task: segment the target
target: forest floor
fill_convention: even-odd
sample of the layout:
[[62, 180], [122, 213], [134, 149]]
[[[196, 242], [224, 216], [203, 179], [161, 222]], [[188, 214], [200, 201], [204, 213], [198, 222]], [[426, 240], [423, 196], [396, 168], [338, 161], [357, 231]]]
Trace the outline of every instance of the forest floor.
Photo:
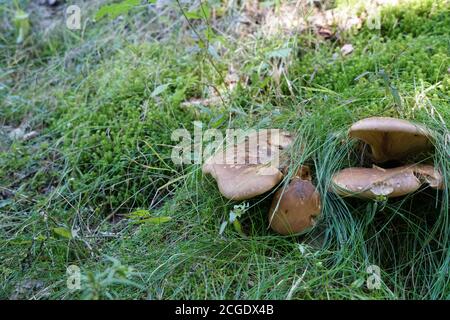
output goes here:
[[[144, 5], [104, 5], [110, 1], [69, 1], [81, 9], [81, 30], [71, 30], [66, 26], [65, 10], [68, 2], [19, 0], [0, 5], [0, 279], [0, 298], [30, 299], [450, 299], [450, 221], [448, 217], [450, 172], [448, 123], [450, 119], [450, 2], [445, 0], [322, 1], [264, 2], [207, 1], [197, 2], [158, 1]], [[297, 236], [279, 236], [267, 227], [268, 195], [244, 202], [231, 202], [222, 197], [213, 178], [203, 175], [198, 164], [178, 166], [171, 161], [173, 130], [184, 128], [193, 133], [201, 121], [203, 128], [280, 128], [293, 132], [306, 149], [294, 150], [300, 163], [309, 163], [323, 202], [322, 215], [313, 231]], [[444, 176], [445, 188], [441, 192], [427, 188], [407, 197], [369, 201], [341, 199], [327, 192], [333, 171], [357, 164], [369, 165], [354, 142], [346, 139], [346, 130], [354, 122], [365, 117], [382, 115], [407, 119], [428, 125], [436, 134], [435, 151], [419, 159], [437, 165]], [[238, 209], [243, 230], [239, 233], [231, 226], [220, 232], [221, 224]]]

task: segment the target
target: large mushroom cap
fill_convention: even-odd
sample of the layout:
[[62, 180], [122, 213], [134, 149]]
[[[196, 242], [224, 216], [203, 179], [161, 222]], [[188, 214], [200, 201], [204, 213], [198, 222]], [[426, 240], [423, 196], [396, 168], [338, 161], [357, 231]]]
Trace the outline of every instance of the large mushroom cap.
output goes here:
[[216, 165], [211, 165], [211, 171], [208, 172], [216, 179], [219, 190], [223, 196], [231, 200], [241, 200], [250, 199], [268, 191], [275, 187], [281, 180], [283, 176], [279, 169], [271, 166], [257, 165]]
[[321, 208], [320, 196], [315, 187], [311, 182], [309, 177], [307, 181], [296, 175], [285, 189], [282, 188], [276, 192], [269, 213], [269, 223], [272, 229], [277, 232], [284, 235], [295, 234], [303, 231], [315, 225], [315, 218], [319, 216]]
[[292, 141], [292, 137], [288, 133], [277, 130], [264, 130], [248, 135], [246, 140], [242, 141], [235, 146], [232, 152], [226, 152], [230, 150], [219, 149], [216, 154], [207, 160], [202, 168], [203, 173], [210, 174], [216, 179], [219, 189], [223, 196], [231, 200], [242, 200], [249, 199], [262, 194], [274, 188], [281, 180], [283, 175], [279, 168], [278, 158], [280, 151], [288, 147]]
[[391, 160], [399, 160], [410, 154], [424, 151], [432, 147], [430, 131], [422, 126], [400, 119], [385, 117], [371, 117], [359, 121], [353, 124], [348, 132], [350, 136], [361, 140], [370, 145], [373, 160], [377, 162], [383, 162]]
[[423, 183], [427, 183], [434, 188], [443, 188], [443, 183], [442, 176], [433, 166], [427, 165], [408, 165], [390, 169], [385, 169], [375, 166], [372, 168], [349, 168], [342, 170], [333, 176], [333, 191], [338, 194], [344, 196], [357, 196], [363, 198], [375, 198], [378, 196], [385, 196], [390, 198], [402, 196], [413, 192], [419, 189]]

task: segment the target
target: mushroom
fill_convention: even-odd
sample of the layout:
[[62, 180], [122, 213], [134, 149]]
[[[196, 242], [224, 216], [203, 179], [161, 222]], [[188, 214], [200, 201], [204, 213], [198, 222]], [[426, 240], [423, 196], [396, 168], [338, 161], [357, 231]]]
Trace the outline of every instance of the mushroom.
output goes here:
[[378, 196], [384, 196], [391, 198], [402, 196], [414, 192], [420, 188], [423, 184], [427, 184], [431, 187], [438, 189], [443, 189], [443, 180], [441, 175], [432, 165], [407, 165], [390, 169], [385, 169], [375, 166], [372, 168], [350, 168], [344, 169], [337, 173], [333, 177], [333, 191], [342, 196], [357, 196], [363, 198], [375, 198]]
[[375, 162], [385, 162], [391, 160], [399, 160], [408, 155], [427, 150], [432, 146], [430, 131], [422, 126], [400, 119], [385, 117], [371, 117], [359, 121], [353, 124], [349, 131], [349, 136], [359, 139], [370, 145], [372, 157]]
[[308, 167], [302, 166], [294, 178], [290, 182], [286, 188], [282, 188], [275, 193], [269, 213], [269, 224], [274, 231], [283, 235], [287, 235], [299, 233], [315, 225], [315, 219], [320, 215], [321, 207], [320, 196], [312, 182]]
[[443, 178], [441, 174], [437, 169], [430, 165], [416, 165], [414, 169], [415, 174], [419, 177], [423, 183], [428, 183], [431, 188], [443, 190], [444, 188], [444, 182]]
[[278, 160], [281, 151], [287, 148], [293, 140], [289, 133], [276, 130], [263, 130], [247, 136], [248, 141], [244, 141], [234, 146], [233, 152], [227, 152], [231, 150], [220, 149], [211, 157], [206, 161], [202, 168], [203, 174], [211, 174], [216, 180], [220, 191], [223, 196], [231, 200], [246, 200], [262, 194], [272, 189], [280, 182], [283, 177]]

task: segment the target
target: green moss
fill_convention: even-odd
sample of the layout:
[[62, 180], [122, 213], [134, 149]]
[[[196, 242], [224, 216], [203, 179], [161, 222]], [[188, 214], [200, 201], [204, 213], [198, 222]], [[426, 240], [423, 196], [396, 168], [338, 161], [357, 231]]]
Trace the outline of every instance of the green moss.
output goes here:
[[[195, 87], [198, 82], [198, 70], [195, 64], [183, 57], [178, 52], [156, 46], [145, 46], [129, 47], [123, 52], [106, 62], [90, 77], [79, 91], [74, 93], [73, 103], [61, 110], [61, 115], [54, 121], [54, 127], [64, 134], [62, 147], [72, 169], [70, 176], [72, 190], [81, 190], [82, 186], [97, 185], [101, 187], [94, 195], [88, 187], [87, 191], [91, 204], [102, 205], [107, 203], [109, 208], [126, 207], [130, 202], [135, 206], [149, 206], [149, 195], [154, 194], [157, 188], [167, 182], [176, 170], [172, 168], [170, 158], [172, 141], [171, 136], [172, 131], [184, 126], [192, 130], [192, 120], [204, 120], [191, 111], [180, 107], [180, 102], [185, 100], [195, 93]], [[156, 87], [166, 85], [166, 89], [156, 96], [153, 93]], [[77, 103], [87, 93], [84, 103]], [[173, 173], [160, 171], [160, 169], [173, 171]]]

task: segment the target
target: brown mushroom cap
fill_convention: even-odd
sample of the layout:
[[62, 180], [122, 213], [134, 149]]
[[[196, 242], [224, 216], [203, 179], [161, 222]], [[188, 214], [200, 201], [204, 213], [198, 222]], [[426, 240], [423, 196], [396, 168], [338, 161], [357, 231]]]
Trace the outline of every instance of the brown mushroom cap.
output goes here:
[[[248, 141], [242, 141], [235, 146], [234, 152], [228, 153], [223, 149], [219, 149], [216, 154], [207, 160], [202, 168], [204, 174], [210, 174], [216, 179], [219, 189], [223, 196], [231, 200], [242, 200], [249, 199], [262, 194], [272, 189], [280, 182], [283, 177], [282, 173], [279, 169], [279, 164], [274, 162], [281, 150], [286, 149], [293, 140], [290, 134], [285, 132], [275, 131], [268, 135], [266, 130], [247, 136]], [[248, 143], [256, 143], [256, 148], [250, 148]], [[259, 142], [263, 140], [268, 143], [264, 145]]]
[[373, 168], [348, 168], [340, 171], [333, 176], [333, 191], [342, 196], [357, 196], [363, 198], [375, 198], [378, 196], [385, 196], [390, 198], [402, 196], [413, 192], [419, 189], [423, 183], [427, 183], [434, 188], [443, 188], [443, 183], [442, 176], [433, 166], [427, 165], [407, 165], [396, 168], [386, 169], [374, 166]]
[[349, 131], [349, 136], [360, 139], [370, 145], [372, 154], [373, 160], [377, 162], [383, 162], [391, 160], [399, 160], [410, 154], [424, 151], [432, 147], [430, 131], [422, 126], [400, 119], [385, 117], [371, 117], [359, 121], [353, 124]]
[[283, 177], [282, 173], [276, 168], [271, 166], [257, 165], [213, 165], [209, 172], [216, 180], [220, 191], [223, 196], [231, 200], [244, 200], [253, 198], [266, 192], [272, 189], [280, 182]]
[[282, 188], [276, 192], [269, 213], [269, 223], [272, 229], [278, 233], [285, 235], [293, 234], [301, 232], [315, 225], [315, 218], [320, 215], [321, 207], [320, 196], [315, 187], [311, 182], [309, 176], [308, 180], [300, 178], [300, 175], [305, 176], [303, 173], [293, 178], [286, 188]]

